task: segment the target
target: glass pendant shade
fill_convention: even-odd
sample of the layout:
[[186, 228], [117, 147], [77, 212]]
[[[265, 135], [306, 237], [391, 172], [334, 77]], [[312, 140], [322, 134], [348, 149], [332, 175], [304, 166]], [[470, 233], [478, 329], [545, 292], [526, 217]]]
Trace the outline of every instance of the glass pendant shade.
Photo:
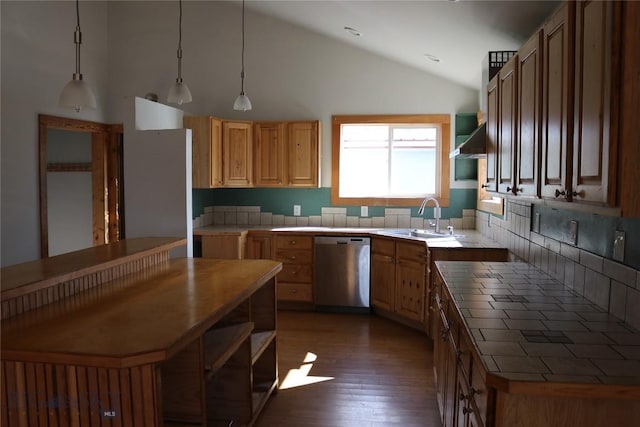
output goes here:
[[171, 86], [168, 93], [167, 100], [170, 103], [175, 103], [181, 105], [184, 103], [188, 103], [192, 101], [192, 96], [190, 91], [187, 85], [178, 79], [177, 79], [175, 83]]
[[245, 95], [244, 92], [241, 92], [236, 99], [234, 103], [234, 110], [245, 111], [251, 110], [252, 109], [252, 105], [250, 100], [248, 96]]
[[86, 82], [82, 79], [82, 75], [73, 74], [73, 79], [66, 84], [60, 95], [59, 102], [60, 106], [73, 108], [78, 112], [83, 108], [96, 109], [96, 98]]

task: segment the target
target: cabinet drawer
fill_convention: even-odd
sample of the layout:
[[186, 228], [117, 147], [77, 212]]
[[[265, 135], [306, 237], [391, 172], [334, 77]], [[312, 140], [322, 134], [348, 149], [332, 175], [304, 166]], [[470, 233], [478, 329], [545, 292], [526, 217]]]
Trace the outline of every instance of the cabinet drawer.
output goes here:
[[395, 243], [393, 240], [389, 240], [380, 238], [372, 238], [372, 252], [383, 255], [387, 255], [393, 257], [395, 254]]
[[419, 244], [397, 243], [397, 258], [401, 259], [414, 261], [422, 263], [427, 263], [428, 258], [427, 255], [427, 247], [423, 244]]
[[282, 249], [276, 249], [276, 260], [281, 262], [284, 264], [312, 264], [312, 250]]
[[311, 265], [307, 264], [300, 265], [296, 264], [283, 264], [283, 268], [281, 272], [277, 276], [279, 281], [284, 282], [295, 282], [312, 283], [312, 270]]
[[313, 302], [312, 295], [312, 289], [311, 284], [285, 283], [277, 283], [277, 297], [278, 301], [286, 301], [309, 302]]
[[276, 249], [291, 249], [295, 248], [304, 249], [312, 249], [313, 238], [309, 236], [291, 235], [278, 235], [275, 237], [276, 245]]

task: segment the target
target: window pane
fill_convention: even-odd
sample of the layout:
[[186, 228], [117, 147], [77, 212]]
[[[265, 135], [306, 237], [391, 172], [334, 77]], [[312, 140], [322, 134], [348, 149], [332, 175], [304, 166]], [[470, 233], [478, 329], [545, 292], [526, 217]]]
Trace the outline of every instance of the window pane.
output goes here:
[[436, 149], [414, 149], [404, 148], [394, 150], [391, 165], [391, 178], [390, 191], [391, 195], [404, 196], [421, 196], [428, 193], [435, 193], [436, 187]]
[[435, 125], [343, 124], [341, 128], [340, 160], [339, 181], [339, 197], [420, 197], [427, 193], [435, 194], [437, 187], [437, 148], [439, 127]]

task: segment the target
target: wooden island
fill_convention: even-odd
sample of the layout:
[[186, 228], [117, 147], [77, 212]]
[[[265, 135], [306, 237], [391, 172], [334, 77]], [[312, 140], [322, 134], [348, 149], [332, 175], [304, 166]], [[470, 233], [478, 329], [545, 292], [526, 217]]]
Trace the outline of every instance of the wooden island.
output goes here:
[[251, 425], [278, 384], [276, 345], [276, 315], [275, 276], [282, 268], [280, 263], [266, 260], [169, 259], [168, 250], [186, 243], [183, 239], [152, 238], [124, 241], [46, 259], [2, 269], [2, 338], [1, 345], [2, 393], [0, 419], [2, 426], [74, 426]]

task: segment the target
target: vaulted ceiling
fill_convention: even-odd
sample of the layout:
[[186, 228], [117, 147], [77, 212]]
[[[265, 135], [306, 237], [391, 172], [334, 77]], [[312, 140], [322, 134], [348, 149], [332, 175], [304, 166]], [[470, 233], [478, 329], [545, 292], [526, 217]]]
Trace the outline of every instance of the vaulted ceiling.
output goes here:
[[[517, 50], [558, 5], [560, 1], [496, 1], [470, 0], [448, 1], [444, 0], [386, 1], [351, 0], [297, 1], [247, 0], [246, 9], [278, 18], [360, 47], [393, 60], [422, 69], [474, 89], [480, 89], [482, 67], [489, 51]], [[359, 37], [344, 28], [349, 27], [359, 32]], [[439, 62], [432, 60], [429, 56], [437, 58]]]

